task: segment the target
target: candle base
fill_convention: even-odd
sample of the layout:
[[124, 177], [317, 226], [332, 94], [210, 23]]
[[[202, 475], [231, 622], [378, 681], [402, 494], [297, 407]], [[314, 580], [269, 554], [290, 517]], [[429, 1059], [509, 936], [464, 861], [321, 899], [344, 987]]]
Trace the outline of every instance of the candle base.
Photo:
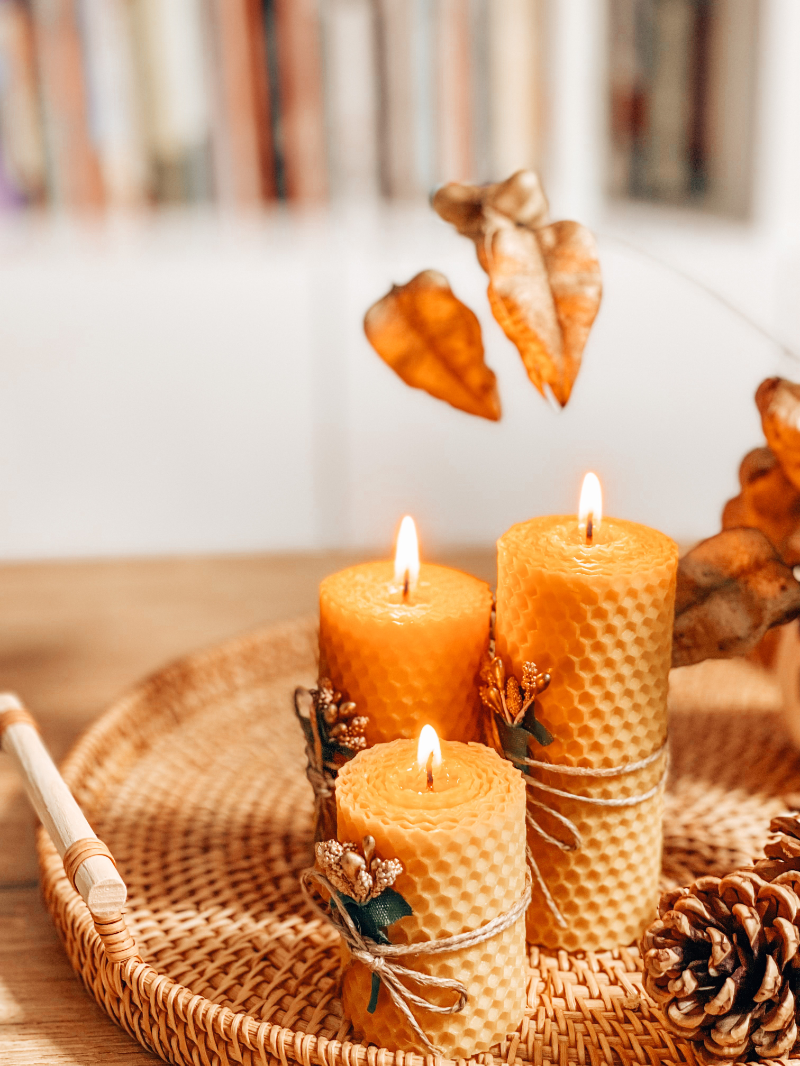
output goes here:
[[[630, 808], [594, 807], [576, 800], [560, 800], [547, 804], [574, 823], [582, 840], [581, 848], [565, 854], [533, 832], [528, 833], [528, 843], [542, 878], [552, 893], [566, 925], [561, 926], [541, 887], [535, 884], [526, 922], [526, 940], [548, 950], [587, 951], [609, 950], [637, 942], [652, 920], [659, 897], [662, 844], [663, 785], [655, 796]], [[663, 772], [663, 759], [652, 773], [625, 778], [625, 794], [633, 794], [634, 789], [646, 790], [652, 780]], [[563, 789], [565, 779], [543, 774], [541, 778]], [[537, 809], [536, 814], [541, 825], [550, 831], [553, 823]], [[606, 792], [591, 788], [594, 795]]]

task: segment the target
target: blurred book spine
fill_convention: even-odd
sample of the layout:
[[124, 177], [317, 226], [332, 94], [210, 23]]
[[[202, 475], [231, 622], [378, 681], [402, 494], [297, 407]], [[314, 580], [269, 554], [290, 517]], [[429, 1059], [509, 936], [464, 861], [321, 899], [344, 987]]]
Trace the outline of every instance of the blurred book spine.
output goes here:
[[317, 0], [270, 0], [272, 11], [267, 30], [274, 32], [277, 61], [278, 106], [280, 111], [280, 134], [285, 195], [289, 200], [302, 204], [316, 204], [324, 201], [328, 193], [320, 20]]
[[490, 0], [488, 8], [491, 156], [493, 172], [499, 176], [506, 176], [523, 167], [537, 167], [540, 162], [543, 113], [542, 59], [543, 53], [543, 9], [541, 0]]
[[377, 25], [373, 0], [328, 0], [323, 9], [323, 65], [325, 77], [326, 125], [328, 133], [328, 155], [331, 197], [343, 200], [374, 199], [379, 193], [378, 104], [378, 72], [376, 48]]
[[104, 201], [103, 181], [98, 154], [90, 136], [84, 56], [78, 20], [79, 15], [76, 0], [33, 0], [32, 5], [40, 84], [43, 106], [48, 163], [48, 181], [50, 194], [54, 203], [64, 208], [80, 210], [100, 207]]
[[128, 0], [80, 0], [81, 25], [83, 34], [90, 134], [99, 159], [108, 206], [124, 209], [141, 207], [148, 199], [148, 164], [145, 146], [140, 92], [137, 80], [130, 7]]
[[210, 64], [213, 85], [214, 167], [217, 198], [222, 204], [240, 208], [253, 208], [276, 196], [276, 191], [270, 110], [270, 99], [266, 41], [261, 0], [208, 0]]
[[0, 0], [0, 206], [11, 207], [40, 204], [45, 200], [47, 179], [42, 119], [39, 105], [33, 27], [28, 5], [20, 0]]
[[200, 202], [211, 198], [213, 187], [211, 156], [211, 90], [207, 73], [208, 48], [202, 0], [133, 0], [135, 44], [142, 93], [145, 135], [150, 166], [150, 181], [158, 200], [167, 203]]
[[475, 179], [474, 137], [475, 121], [473, 92], [473, 57], [470, 0], [439, 0], [436, 13], [437, 125], [437, 165], [439, 181], [470, 181]]
[[667, 201], [684, 199], [691, 187], [690, 131], [695, 107], [693, 96], [695, 70], [693, 60], [696, 8], [695, 0], [659, 0], [654, 6], [652, 25], [653, 37], [649, 75], [649, 120], [646, 132], [645, 164], [642, 187], [653, 198]]

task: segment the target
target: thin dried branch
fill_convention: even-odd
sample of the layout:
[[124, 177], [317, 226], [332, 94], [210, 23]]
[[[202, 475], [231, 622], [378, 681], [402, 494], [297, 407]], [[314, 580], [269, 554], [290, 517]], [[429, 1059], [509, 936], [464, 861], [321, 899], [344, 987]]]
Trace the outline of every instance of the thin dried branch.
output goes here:
[[756, 403], [762, 419], [762, 425], [768, 444], [781, 466], [786, 476], [795, 488], [800, 489], [800, 385], [778, 377], [763, 380], [756, 393]]
[[737, 528], [726, 530], [702, 542], [679, 561], [672, 666], [684, 666], [709, 658], [725, 658], [747, 654], [763, 637], [770, 627], [788, 622], [800, 615], [800, 586], [765, 535], [758, 529]]
[[582, 353], [600, 304], [603, 287], [594, 236], [578, 222], [563, 221], [547, 225], [548, 205], [536, 173], [523, 169], [501, 183], [481, 187], [451, 183], [436, 191], [432, 204], [439, 215], [475, 242], [479, 261], [489, 277], [488, 296], [494, 316], [520, 353], [531, 381], [543, 395], [547, 386], [562, 406], [567, 403], [581, 364]]
[[366, 336], [378, 354], [408, 385], [421, 389], [463, 411], [496, 421], [502, 416], [495, 375], [486, 365], [480, 325], [475, 314], [454, 295], [445, 276], [435, 270], [425, 270], [402, 286], [393, 286], [392, 290], [367, 311], [364, 322]]

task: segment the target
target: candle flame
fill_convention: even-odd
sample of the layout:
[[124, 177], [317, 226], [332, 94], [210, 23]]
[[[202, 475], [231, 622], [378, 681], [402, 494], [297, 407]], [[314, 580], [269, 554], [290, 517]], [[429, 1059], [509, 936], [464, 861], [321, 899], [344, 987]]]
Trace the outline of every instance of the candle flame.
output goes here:
[[420, 565], [417, 533], [414, 521], [410, 516], [406, 515], [402, 520], [397, 540], [395, 556], [395, 582], [404, 585], [404, 591], [413, 591], [418, 583]]
[[432, 755], [432, 768], [436, 769], [441, 766], [442, 758], [440, 743], [437, 733], [433, 726], [426, 724], [422, 729], [419, 737], [417, 755], [417, 762], [420, 768], [425, 769], [429, 759]]
[[602, 492], [599, 480], [594, 473], [588, 472], [584, 478], [580, 496], [578, 517], [580, 525], [584, 528], [587, 542], [591, 542], [594, 532], [599, 527], [602, 520]]

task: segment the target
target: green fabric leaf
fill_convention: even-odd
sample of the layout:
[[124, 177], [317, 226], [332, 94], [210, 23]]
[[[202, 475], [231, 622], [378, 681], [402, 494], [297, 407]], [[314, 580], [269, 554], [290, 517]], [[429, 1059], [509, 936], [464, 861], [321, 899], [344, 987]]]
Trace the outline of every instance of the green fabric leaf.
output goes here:
[[389, 887], [364, 905], [364, 909], [368, 911], [376, 926], [383, 928], [387, 927], [404, 917], [409, 916], [414, 912], [403, 896], [392, 888]]
[[[390, 940], [383, 930], [401, 918], [413, 914], [413, 910], [403, 896], [391, 888], [386, 888], [380, 895], [362, 904], [346, 894], [337, 891], [338, 897], [344, 905], [356, 928], [363, 935], [382, 945], [390, 945]], [[381, 982], [377, 974], [372, 973], [371, 994], [367, 1010], [371, 1015], [376, 1010]]]
[[387, 888], [378, 896], [362, 904], [342, 893], [338, 894], [354, 924], [361, 934], [372, 939], [378, 943], [387, 945], [391, 942], [383, 930], [401, 918], [413, 914], [412, 909], [405, 899], [392, 888]]
[[525, 765], [523, 760], [528, 757], [529, 749], [529, 741], [532, 736], [540, 745], [546, 746], [552, 743], [554, 738], [542, 723], [537, 720], [533, 708], [529, 708], [521, 725], [510, 725], [501, 718], [497, 718], [498, 731], [502, 747], [506, 757], [518, 768], [524, 770]]
[[524, 768], [523, 760], [528, 756], [528, 742], [531, 734], [521, 726], [508, 725], [502, 718], [497, 719], [498, 730], [503, 750], [507, 759], [520, 769]]
[[367, 1009], [368, 1013], [373, 1014], [377, 1008], [380, 989], [381, 985], [381, 981], [377, 973], [373, 973], [371, 981], [371, 993], [369, 1003]]
[[554, 737], [541, 722], [536, 719], [535, 712], [535, 702], [527, 709], [523, 722], [523, 726], [538, 742], [541, 746], [547, 746], [554, 741]]

